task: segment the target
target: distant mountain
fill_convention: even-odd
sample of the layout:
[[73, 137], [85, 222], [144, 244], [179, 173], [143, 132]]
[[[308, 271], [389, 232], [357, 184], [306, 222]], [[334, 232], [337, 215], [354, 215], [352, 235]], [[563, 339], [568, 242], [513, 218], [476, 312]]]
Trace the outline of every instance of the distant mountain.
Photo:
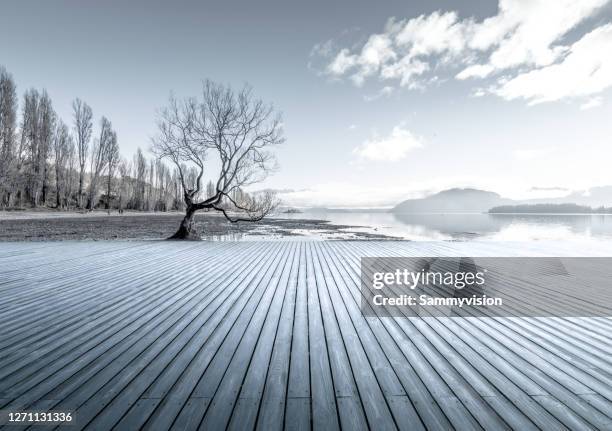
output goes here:
[[509, 199], [503, 198], [498, 194], [493, 192], [469, 188], [452, 188], [454, 189], [445, 190], [430, 196], [418, 199], [410, 199], [402, 202], [390, 210], [395, 213], [454, 213], [477, 212], [486, 212], [493, 207], [505, 205], [510, 205], [516, 202]]

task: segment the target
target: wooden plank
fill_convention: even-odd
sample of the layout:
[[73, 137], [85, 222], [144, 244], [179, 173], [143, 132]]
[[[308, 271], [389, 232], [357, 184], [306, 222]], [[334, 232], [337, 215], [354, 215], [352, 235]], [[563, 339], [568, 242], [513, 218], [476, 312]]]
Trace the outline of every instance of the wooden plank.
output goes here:
[[[277, 248], [273, 253], [268, 254], [265, 265], [261, 266], [261, 271], [253, 271], [254, 278], [249, 283], [249, 290], [239, 296], [235, 306], [228, 313], [218, 313], [218, 324], [205, 345], [200, 349], [189, 365], [184, 370], [165, 398], [171, 397], [173, 403], [162, 403], [149, 420], [147, 424], [159, 424], [172, 423], [175, 419], [179, 422], [186, 421], [185, 415], [190, 414], [189, 410], [181, 409], [180, 403], [173, 401], [182, 400], [184, 404], [190, 398], [206, 398], [210, 400], [213, 397], [203, 397], [195, 392], [199, 383], [212, 361], [221, 362], [229, 349], [232, 338], [241, 333], [243, 322], [247, 319], [265, 291], [265, 285], [271, 274], [276, 271], [282, 259], [281, 249]], [[198, 410], [193, 420], [197, 427], [207, 410]], [[152, 386], [146, 396], [154, 395], [155, 391]]]
[[387, 326], [388, 330], [397, 331], [398, 329], [405, 334], [399, 337], [404, 339], [400, 346], [405, 356], [419, 375], [455, 427], [478, 429], [484, 425], [503, 429], [507, 427], [494, 411], [486, 408], [486, 403], [477, 394], [472, 386], [466, 383], [462, 376], [456, 372], [423, 335], [417, 330], [408, 318], [401, 319], [382, 319]]
[[[222, 429], [227, 427], [231, 417], [232, 409], [236, 402], [236, 396], [242, 386], [243, 398], [252, 398], [258, 405], [261, 395], [261, 385], [259, 379], [263, 384], [269, 361], [273, 339], [285, 294], [292, 266], [293, 257], [296, 249], [295, 244], [291, 244], [291, 252], [286, 258], [281, 270], [273, 275], [272, 279], [267, 283], [269, 287], [267, 293], [255, 311], [232, 358], [225, 371], [202, 423], [199, 429]], [[202, 385], [193, 392], [201, 395], [203, 388], [207, 393], [212, 387], [208, 385]], [[257, 415], [253, 413], [253, 404], [247, 404], [247, 409], [251, 412], [250, 419], [254, 421]], [[240, 420], [248, 418], [236, 416]], [[223, 406], [223, 408], [213, 408], [216, 406]], [[247, 375], [249, 369], [253, 372]], [[240, 427], [240, 421], [236, 426]], [[245, 379], [250, 376], [250, 380]]]
[[[93, 305], [100, 308], [105, 305], [103, 299], [108, 298], [113, 300], [124, 295], [132, 293], [138, 293], [137, 286], [130, 287], [131, 291], [125, 288], [125, 280], [144, 273], [149, 279], [162, 273], [155, 274], [160, 268], [168, 270], [172, 265], [166, 266], [164, 262], [172, 262], [173, 253], [169, 257], [155, 261], [153, 257], [148, 266], [145, 261], [138, 259], [138, 265], [133, 265], [136, 257], [132, 257], [126, 267], [117, 266], [103, 271], [104, 276], [100, 279], [105, 283], [92, 283], [92, 280], [96, 280], [95, 275], [91, 273], [91, 268], [77, 269], [74, 275], [85, 274], [81, 277], [76, 277], [68, 282], [51, 278], [50, 282], [45, 284], [53, 295], [52, 300], [37, 292], [36, 297], [37, 301], [43, 304], [38, 310], [35, 318], [25, 322], [27, 326], [23, 326], [23, 321], [13, 319], [12, 323], [20, 325], [19, 331], [13, 331], [9, 334], [23, 345], [27, 345], [38, 339], [45, 339], [47, 331], [57, 331], [59, 325], [65, 325], [67, 321], [75, 322], [75, 317], [79, 317], [86, 313], [87, 307], [91, 308], [92, 304], [90, 300], [94, 300]], [[65, 295], [59, 295], [57, 286], [66, 291]], [[32, 332], [35, 337], [28, 336], [27, 331]], [[52, 319], [53, 325], [48, 325], [48, 319]], [[61, 320], [66, 315], [67, 319]], [[2, 348], [8, 347], [3, 344]]]
[[[301, 257], [303, 253], [303, 244], [298, 244], [292, 265], [292, 271], [288, 281], [288, 288], [281, 313], [265, 380], [263, 392], [249, 393], [241, 393], [239, 402], [248, 397], [261, 399], [261, 406], [257, 403], [249, 403], [247, 409], [237, 407], [233, 413], [231, 424], [235, 423], [234, 418], [242, 416], [250, 420], [240, 421], [248, 427], [256, 426], [261, 429], [271, 430], [275, 429], [279, 430], [283, 427], [286, 402], [286, 395], [289, 370], [297, 286], [299, 275]], [[245, 392], [246, 382], [250, 379], [246, 377], [242, 392]], [[252, 373], [258, 373], [254, 366], [253, 368]], [[263, 332], [260, 341], [262, 340]]]
[[[321, 271], [326, 289], [323, 292], [323, 299], [322, 303], [332, 309], [347, 353], [348, 367], [352, 369], [360, 400], [366, 415], [369, 426], [379, 429], [396, 429], [395, 423], [372, 366], [386, 370], [390, 369], [389, 362], [380, 349], [376, 340], [372, 337], [367, 341], [372, 358], [368, 358], [359, 337], [336, 285], [338, 281], [333, 276], [327, 265], [321, 257], [321, 245], [315, 243], [315, 264], [317, 269]], [[405, 394], [395, 375], [390, 376], [385, 373], [387, 389], [394, 395], [401, 395]], [[364, 324], [362, 336], [370, 335]], [[371, 359], [374, 365], [370, 364]]]
[[[605, 423], [605, 421], [596, 411], [585, 412], [585, 407], [583, 403], [578, 399], [569, 395], [570, 398], [573, 398], [570, 404], [575, 408], [576, 408], [588, 417], [589, 417], [596, 421], [597, 424]], [[498, 319], [494, 320], [491, 320], [489, 324], [483, 326], [488, 327], [492, 324], [497, 325], [503, 319]], [[462, 324], [470, 324], [467, 320], [460, 319], [455, 321]], [[470, 322], [476, 322], [479, 324], [483, 323], [479, 320], [471, 320]], [[561, 392], [560, 396], [568, 397], [567, 393]], [[550, 371], [550, 367], [541, 367], [547, 371]], [[473, 339], [477, 338], [479, 339], [482, 337], [470, 337], [467, 339]], [[553, 390], [558, 390], [558, 386], [553, 386]], [[531, 367], [528, 369], [531, 370]], [[558, 391], [555, 393], [559, 393]], [[549, 388], [549, 386], [546, 387]]]
[[161, 430], [170, 429], [174, 431], [188, 431], [197, 430], [200, 420], [210, 403], [210, 398], [190, 398], [186, 402], [182, 400], [171, 401], [177, 405], [176, 411], [182, 409], [182, 414], [172, 423], [170, 428], [166, 427], [165, 424], [157, 421], [151, 421], [147, 429], [157, 429]]
[[309, 292], [307, 282], [307, 273], [306, 246], [301, 243], [298, 277], [291, 349], [289, 376], [287, 391], [287, 397], [294, 398], [310, 398], [310, 374], [309, 351], [309, 318], [308, 311], [309, 307], [308, 300]]
[[[71, 379], [73, 385], [82, 390], [94, 388], [95, 391], [95, 386], [91, 384], [83, 386], [78, 380]], [[57, 387], [66, 386], [66, 382], [71, 380], [67, 380], [61, 374], [54, 376], [54, 380], [60, 382], [60, 386]], [[63, 372], [69, 372], [70, 368], [74, 368], [78, 366], [82, 367], [84, 365], [81, 363], [70, 362], [68, 369], [63, 370]], [[40, 384], [33, 393], [28, 394], [33, 397], [36, 392], [40, 393], [44, 393], [45, 387], [41, 387]], [[57, 398], [66, 397], [69, 392], [65, 392], [65, 388], [63, 396], [61, 390], [59, 393], [57, 389], [55, 391], [55, 395], [57, 395]], [[148, 326], [155, 329], [155, 330], [159, 331], [162, 327], [153, 323], [149, 323]], [[92, 370], [95, 374], [96, 369], [95, 367], [87, 368], [87, 373], [85, 373], [85, 378], [88, 374], [92, 374]], [[135, 338], [141, 343], [146, 342], [146, 338], [143, 339], [142, 335]], [[121, 344], [121, 348], [123, 349], [131, 346], [131, 344], [125, 342]], [[165, 314], [171, 316], [175, 310], [171, 309]], [[112, 350], [114, 356], [117, 352], [117, 348]], [[189, 296], [182, 299], [189, 301]], [[197, 288], [194, 288], [194, 291], [197, 292]], [[118, 350], [119, 354], [123, 350]], [[83, 378], [83, 374], [78, 377]], [[200, 293], [204, 293], [201, 290]], [[126, 329], [130, 329], [127, 326]], [[51, 385], [51, 382], [47, 383]], [[25, 401], [21, 400], [17, 399], [20, 401]], [[171, 305], [173, 304], [168, 304]]]
[[[134, 293], [131, 297], [119, 304], [115, 303], [108, 305], [95, 303], [91, 306], [96, 310], [85, 321], [81, 321], [84, 317], [81, 310], [73, 319], [75, 323], [69, 325], [66, 329], [70, 331], [68, 335], [64, 335], [63, 329], [53, 328], [57, 331], [53, 337], [46, 337], [43, 343], [38, 344], [32, 341], [31, 349], [35, 349], [33, 354], [29, 349], [19, 350], [17, 355], [11, 359], [7, 358], [2, 364], [3, 378], [17, 369], [22, 370], [31, 363], [33, 367], [43, 368], [55, 358], [63, 356], [71, 346], [78, 346], [82, 350], [85, 346], [82, 341], [83, 334], [87, 334], [88, 342], [91, 343], [95, 341], [98, 334], [108, 333], [117, 322], [121, 322], [126, 316], [134, 318], [140, 307], [147, 307], [155, 301], [155, 309], [164, 302], [172, 292], [185, 292], [185, 289], [178, 284], [171, 289], [166, 286], [166, 282], [173, 279], [177, 281], [172, 269], [164, 266], [163, 270], [169, 276], [156, 278], [155, 274], [151, 274], [153, 278], [138, 278], [137, 286], [144, 288]], [[11, 362], [17, 365], [17, 368], [7, 366]], [[125, 326], [125, 322], [121, 323]]]
[[[312, 423], [311, 418], [311, 403], [309, 398], [304, 398], [288, 397], [286, 404], [286, 411], [284, 425], [284, 430], [297, 431], [304, 431], [311, 430]], [[328, 423], [331, 429], [335, 428], [331, 428], [337, 424], [335, 423]], [[320, 421], [319, 426], [323, 425]]]
[[317, 282], [313, 266], [310, 244], [306, 244], [305, 254], [306, 258], [306, 283], [308, 311], [309, 359], [311, 384], [310, 388], [311, 400], [311, 414], [312, 426], [315, 431], [322, 430], [334, 430], [340, 427], [338, 416], [334, 384], [331, 369], [321, 311], [317, 289]]
[[117, 429], [134, 430], [139, 429], [142, 425], [144, 421], [143, 418], [147, 418], [151, 414], [161, 401], [160, 399], [139, 399], [130, 409], [130, 411], [117, 423], [116, 427]]
[[[360, 256], [489, 255], [544, 255], [552, 250], [545, 244], [362, 242], [254, 242], [212, 243], [120, 242], [4, 243], [0, 254], [0, 408], [77, 409], [78, 424], [65, 429], [189, 429], [217, 427], [275, 429], [397, 428], [402, 429], [534, 429], [608, 429], [612, 427], [612, 318], [490, 318], [485, 310], [476, 316], [407, 318], [366, 317], [361, 313]], [[518, 277], [507, 281], [543, 294], [553, 289], [561, 295], [568, 286], [528, 285]], [[612, 295], [601, 294], [595, 301], [580, 304], [587, 311], [603, 310]], [[592, 266], [593, 278], [606, 282], [600, 268]], [[555, 252], [572, 255], [571, 247], [558, 247]], [[612, 253], [612, 247], [601, 247], [591, 253]]]
[[[576, 409], [580, 412], [593, 420], [595, 424], [600, 425], [605, 424], [605, 418], [601, 417], [598, 413], [592, 410], [587, 412], [584, 405], [580, 400], [565, 393], [561, 392], [560, 396], [564, 397], [569, 402], [571, 399], [570, 405]], [[469, 325], [470, 322], [476, 322], [479, 324], [483, 323], [479, 320], [472, 320], [468, 321], [463, 319], [451, 319], [457, 322], [463, 324]], [[483, 337], [477, 337], [473, 336], [471, 337], [461, 337], [469, 340], [480, 339]], [[496, 320], [491, 320], [490, 323], [497, 325], [503, 319], [498, 319]], [[547, 371], [551, 371], [550, 367], [543, 367], [541, 368]], [[545, 387], [550, 390], [550, 385]], [[526, 364], [530, 368], [527, 370], [532, 370], [532, 367], [530, 367]], [[524, 350], [519, 349], [519, 351], [524, 352]], [[486, 325], [482, 324], [486, 327], [491, 325]], [[557, 387], [553, 386], [556, 391]], [[504, 392], [506, 389], [504, 386]], [[567, 418], [567, 415], [563, 417]], [[558, 391], [555, 393], [559, 393]]]
[[[513, 381], [502, 376], [486, 361], [481, 359], [474, 350], [470, 349], [458, 337], [448, 336], [446, 326], [453, 325], [453, 319], [444, 319], [446, 325], [439, 324], [442, 319], [432, 318], [410, 320], [416, 327], [466, 380], [467, 380], [488, 404], [495, 403], [494, 410], [514, 429], [536, 429], [531, 422], [522, 412], [527, 412], [530, 418], [541, 428], [547, 429], [562, 426], [559, 422], [542, 409], [538, 409], [537, 403], [520, 389], [514, 385]], [[497, 391], [496, 386], [505, 388], [505, 397]]]
[[[379, 319], [368, 318], [367, 321], [388, 358], [397, 375], [416, 410], [419, 418], [413, 417], [409, 420], [413, 427], [418, 428], [421, 421], [430, 429], [447, 429], [451, 427], [444, 414], [423, 383], [402, 353], [391, 334]], [[340, 280], [352, 280], [357, 283], [359, 278], [346, 261], [339, 259], [335, 252], [329, 255], [341, 272]], [[353, 285], [354, 294], [349, 293], [349, 286], [346, 286], [346, 297], [353, 297], [355, 306], [357, 306], [358, 295]], [[406, 417], [413, 414], [409, 408], [401, 417], [397, 418], [398, 426], [406, 421]], [[395, 395], [388, 402], [393, 407]]]
[[[87, 414], [91, 415], [101, 408], [99, 398], [110, 404], [103, 412], [98, 414], [91, 423], [91, 427], [105, 429], [108, 425], [112, 426], [125, 410], [127, 402], [138, 398], [162, 371], [167, 368], [170, 362], [177, 352], [191, 340], [198, 337], [211, 332], [206, 323], [212, 322], [211, 326], [221, 321], [221, 317], [226, 315], [228, 309], [240, 303], [237, 299], [242, 295], [241, 289], [234, 289], [231, 283], [223, 291], [229, 293], [229, 297], [219, 297], [215, 304], [216, 308], [208, 313], [198, 313], [197, 318], [190, 322], [189, 326], [172, 328], [172, 332], [176, 333], [181, 340], [175, 337], [170, 345], [168, 342], [158, 343], [163, 348], [158, 355], [153, 349], [150, 353], [154, 362], [139, 371], [140, 365], [136, 367], [132, 366], [127, 373], [125, 369], [105, 386], [115, 387], [117, 384], [126, 385], [124, 390], [118, 396], [114, 398], [108, 396], [108, 391], [103, 388], [92, 398], [85, 403]], [[238, 284], [248, 288], [249, 282]], [[253, 272], [245, 272], [245, 276], [252, 276]], [[210, 320], [214, 316], [219, 316], [218, 320]], [[180, 322], [183, 324], [191, 319], [184, 319]], [[83, 406], [78, 411], [83, 415]]]
[[[121, 328], [119, 332], [113, 331], [112, 327], [106, 328], [110, 335], [103, 339], [103, 343], [96, 345], [97, 340], [93, 338], [84, 343], [78, 339], [75, 341], [80, 342], [77, 352], [82, 351], [95, 358], [97, 355], [96, 350], [108, 351], [109, 346], [115, 345], [122, 340], [120, 333], [126, 333], [126, 336], [131, 333], [133, 338], [138, 333], [132, 331], [138, 327], [142, 327], [142, 321], [137, 320], [133, 320]], [[157, 316], [171, 315], [173, 310], [177, 309], [198, 293], [203, 294], [206, 290], [198, 292], [197, 288], [193, 287], [188, 289], [178, 287], [179, 296], [174, 303], [169, 301], [151, 304], [148, 314], [135, 314], [136, 319], [151, 319]], [[32, 385], [51, 373], [53, 373], [60, 367], [67, 363], [73, 367], [79, 365], [83, 365], [86, 361], [75, 362], [70, 356], [61, 356], [61, 361], [54, 363], [53, 367], [46, 366], [42, 371], [36, 375], [36, 380], [29, 379], [28, 384]], [[123, 341], [121, 345], [122, 349], [130, 346], [130, 344]], [[154, 323], [149, 323], [143, 328], [152, 327], [156, 327]], [[163, 303], [169, 312], [165, 310], [159, 306]], [[116, 354], [122, 351], [116, 349], [111, 353]], [[24, 388], [24, 382], [19, 385]], [[37, 390], [41, 390], [40, 386], [37, 386]], [[91, 349], [92, 344], [96, 349]], [[136, 337], [137, 340], [142, 337]], [[155, 329], [159, 330], [159, 326]]]

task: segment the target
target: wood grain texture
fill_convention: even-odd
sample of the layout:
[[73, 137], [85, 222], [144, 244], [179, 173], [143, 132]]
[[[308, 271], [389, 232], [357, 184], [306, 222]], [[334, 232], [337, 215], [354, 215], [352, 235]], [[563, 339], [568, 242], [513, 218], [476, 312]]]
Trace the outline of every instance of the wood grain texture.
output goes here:
[[[378, 241], [174, 242], [149, 241], [118, 242], [4, 243], [0, 246], [0, 409], [76, 410], [78, 423], [69, 430], [146, 429], [265, 429], [399, 429], [403, 430], [492, 429], [612, 429], [612, 318], [433, 317], [417, 318], [366, 317], [361, 313], [360, 256], [467, 256], [572, 255], [572, 249], [538, 244], [517, 244]], [[603, 246], [593, 254], [612, 255], [612, 246]]]

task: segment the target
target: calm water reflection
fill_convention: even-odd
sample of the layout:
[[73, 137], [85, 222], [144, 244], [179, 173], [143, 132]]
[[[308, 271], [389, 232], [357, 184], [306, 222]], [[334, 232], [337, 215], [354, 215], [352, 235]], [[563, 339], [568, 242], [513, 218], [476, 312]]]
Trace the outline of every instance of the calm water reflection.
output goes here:
[[561, 240], [578, 240], [585, 239], [608, 240], [612, 239], [612, 215], [577, 215], [537, 214], [530, 215], [472, 214], [407, 214], [373, 213], [303, 213], [301, 214], [283, 214], [278, 217], [291, 218], [325, 219], [335, 224], [355, 226], [349, 230], [374, 232], [414, 240], [460, 240], [479, 239], [503, 241]]

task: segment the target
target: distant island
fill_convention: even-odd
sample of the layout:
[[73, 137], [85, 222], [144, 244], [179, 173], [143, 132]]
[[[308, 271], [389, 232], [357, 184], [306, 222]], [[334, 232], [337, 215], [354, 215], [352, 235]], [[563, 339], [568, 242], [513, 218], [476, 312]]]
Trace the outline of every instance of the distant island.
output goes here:
[[487, 213], [494, 214], [532, 214], [536, 213], [543, 214], [612, 214], [612, 207], [607, 208], [602, 206], [597, 208], [592, 208], [588, 206], [580, 205], [569, 203], [562, 203], [560, 204], [530, 204], [508, 205], [504, 205], [493, 207]]

